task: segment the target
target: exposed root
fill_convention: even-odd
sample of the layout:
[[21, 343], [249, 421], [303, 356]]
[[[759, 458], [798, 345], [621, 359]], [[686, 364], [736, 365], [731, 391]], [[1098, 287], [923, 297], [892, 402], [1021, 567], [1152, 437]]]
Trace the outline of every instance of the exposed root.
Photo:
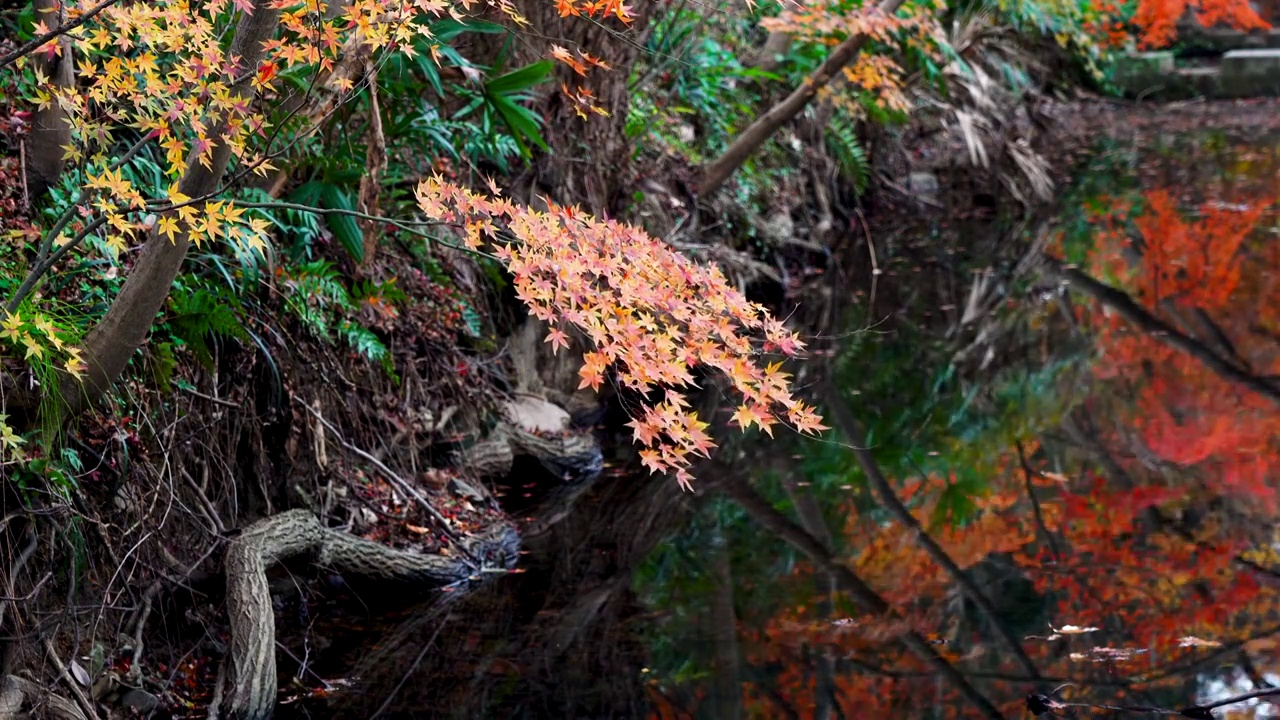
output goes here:
[[477, 577], [485, 568], [476, 567], [467, 556], [493, 558], [501, 567], [513, 567], [520, 543], [513, 527], [499, 526], [486, 536], [471, 541], [459, 553], [449, 556], [417, 554], [394, 549], [326, 527], [307, 511], [295, 510], [261, 520], [246, 528], [229, 546], [225, 562], [231, 630], [231, 681], [227, 700], [229, 716], [243, 720], [259, 720], [270, 716], [276, 697], [275, 625], [266, 571], [272, 564], [292, 556], [312, 554], [317, 564], [345, 574], [428, 587], [447, 585]]

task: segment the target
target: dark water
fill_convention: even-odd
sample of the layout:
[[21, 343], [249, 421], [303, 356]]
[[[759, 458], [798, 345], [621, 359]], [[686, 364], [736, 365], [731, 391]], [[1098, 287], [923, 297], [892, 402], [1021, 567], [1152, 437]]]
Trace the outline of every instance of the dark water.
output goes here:
[[[735, 478], [831, 555], [818, 558], [740, 499], [711, 489], [695, 498], [641, 475], [602, 479], [549, 534], [529, 539], [524, 570], [472, 592], [406, 606], [353, 591], [311, 611], [309, 668], [300, 684], [314, 688], [322, 677], [351, 683], [283, 710], [309, 717], [943, 717], [1027, 716], [1029, 709], [1139, 717], [1178, 711], [1280, 683], [1280, 547], [1275, 540], [1280, 430], [1280, 262], [1277, 139], [1190, 133], [1137, 148], [1116, 143], [1100, 147], [1045, 217], [955, 212], [885, 234], [876, 294], [852, 288], [856, 324], [840, 336], [836, 379], [895, 495], [981, 599], [888, 510], [839, 434], [815, 442], [750, 437], [730, 450]], [[1229, 705], [1234, 717], [1273, 717], [1264, 697]], [[1039, 259], [1042, 252], [1078, 270], [1078, 275], [1048, 275]], [[887, 613], [851, 587], [852, 576], [890, 609]]]

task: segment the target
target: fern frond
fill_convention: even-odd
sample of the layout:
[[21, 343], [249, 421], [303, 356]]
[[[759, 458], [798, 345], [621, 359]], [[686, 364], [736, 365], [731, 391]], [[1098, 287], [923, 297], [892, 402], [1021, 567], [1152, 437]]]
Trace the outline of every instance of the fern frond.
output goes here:
[[828, 125], [826, 135], [827, 143], [838, 163], [842, 172], [852, 179], [855, 192], [861, 195], [867, 188], [871, 173], [870, 163], [853, 126], [843, 118], [838, 116], [832, 118]]

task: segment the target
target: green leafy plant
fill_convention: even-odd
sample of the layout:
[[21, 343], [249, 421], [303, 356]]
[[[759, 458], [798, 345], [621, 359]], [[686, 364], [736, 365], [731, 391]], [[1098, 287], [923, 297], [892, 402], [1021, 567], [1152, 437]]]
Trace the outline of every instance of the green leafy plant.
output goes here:
[[[354, 202], [342, 187], [334, 182], [317, 179], [305, 183], [293, 191], [289, 199], [296, 203], [326, 209], [350, 212], [356, 209]], [[323, 216], [323, 222], [331, 234], [357, 264], [364, 261], [363, 234], [354, 217], [345, 213], [328, 213]], [[311, 256], [309, 241], [306, 245], [306, 255]], [[313, 240], [314, 235], [306, 236], [308, 241]], [[305, 213], [313, 218], [317, 216], [312, 213]]]
[[[379, 364], [390, 374], [394, 375], [394, 368], [389, 350], [383, 342], [374, 332], [353, 320], [357, 307], [351, 294], [344, 285], [342, 275], [330, 262], [321, 260], [296, 266], [285, 276], [285, 309], [302, 323], [304, 328], [317, 338], [330, 343], [334, 341], [335, 335], [364, 357]], [[379, 287], [366, 284], [360, 287], [365, 291]]]
[[534, 145], [545, 151], [550, 150], [541, 135], [542, 119], [522, 104], [532, 100], [532, 88], [550, 79], [554, 64], [550, 61], [539, 61], [510, 72], [488, 79], [479, 93], [465, 88], [460, 94], [472, 96], [470, 102], [454, 115], [454, 120], [462, 120], [478, 112], [481, 130], [487, 133], [500, 124], [505, 127], [519, 149], [521, 156], [527, 159], [531, 157], [530, 145]]
[[871, 167], [868, 157], [858, 138], [852, 123], [842, 116], [836, 115], [829, 123], [826, 129], [826, 144], [839, 164], [841, 171], [852, 180], [855, 191], [860, 194], [866, 191], [870, 179]]
[[208, 369], [212, 369], [214, 362], [213, 346], [225, 339], [248, 341], [248, 334], [240, 318], [240, 300], [224, 288], [203, 286], [189, 287], [176, 284], [170, 299], [170, 311], [165, 323], [172, 337], [176, 343], [189, 349], [198, 362]]

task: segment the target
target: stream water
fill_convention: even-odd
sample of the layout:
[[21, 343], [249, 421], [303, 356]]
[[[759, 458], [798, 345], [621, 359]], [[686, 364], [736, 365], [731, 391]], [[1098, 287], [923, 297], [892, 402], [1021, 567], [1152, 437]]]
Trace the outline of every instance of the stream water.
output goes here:
[[[905, 506], [987, 598], [986, 608], [957, 589], [954, 577], [886, 512], [844, 444], [751, 438], [752, 464], [743, 470], [769, 504], [833, 548], [835, 557], [895, 610], [871, 614], [841, 580], [722, 494], [672, 501], [678, 490], [638, 476], [601, 481], [629, 487], [589, 493], [551, 539], [532, 539], [523, 574], [500, 579], [464, 597], [434, 597], [414, 606], [350, 589], [297, 619], [297, 685], [298, 701], [281, 708], [288, 717], [842, 717], [931, 718], [984, 716], [966, 692], [901, 643], [910, 632], [1005, 717], [1026, 717], [1029, 694], [1064, 706], [1052, 712], [1144, 717], [1153, 709], [1171, 712], [1280, 683], [1280, 548], [1275, 537], [1280, 436], [1280, 312], [1277, 136], [1191, 131], [1144, 142], [1106, 141], [1083, 163], [1046, 218], [952, 207], [948, 219], [916, 223], [879, 247], [882, 273], [873, 299], [865, 287], [850, 294], [869, 319], [842, 339], [839, 383], [867, 430], [873, 455]], [[1064, 285], [1034, 271], [1039, 251], [1073, 264], [1096, 283]], [[681, 516], [675, 536], [628, 545], [617, 538], [653, 532], [651, 516]], [[1263, 697], [1230, 705], [1234, 717], [1275, 717]]]

